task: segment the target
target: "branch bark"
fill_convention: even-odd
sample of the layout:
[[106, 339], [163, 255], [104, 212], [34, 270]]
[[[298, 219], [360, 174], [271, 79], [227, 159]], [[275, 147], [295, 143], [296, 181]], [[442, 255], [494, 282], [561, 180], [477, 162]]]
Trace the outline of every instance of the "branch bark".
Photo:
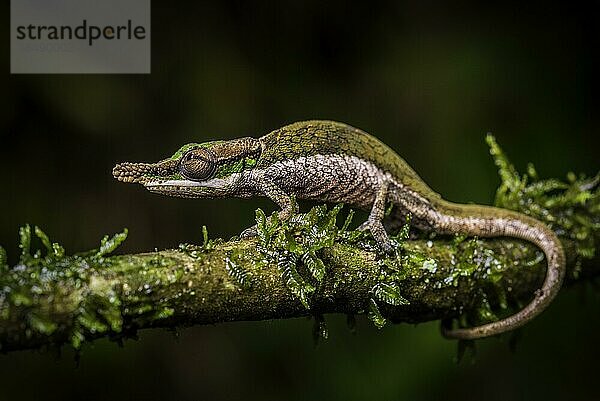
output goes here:
[[[467, 240], [457, 244], [457, 240], [445, 238], [433, 241], [419, 240], [403, 242], [403, 258], [382, 260], [376, 252], [339, 241], [321, 251], [321, 258], [326, 267], [326, 275], [309, 298], [310, 309], [306, 308], [283, 280], [280, 264], [266, 259], [256, 240], [233, 241], [215, 245], [210, 249], [188, 246], [183, 250], [167, 250], [158, 252], [95, 258], [88, 256], [63, 259], [61, 268], [64, 274], [51, 274], [43, 280], [42, 287], [30, 301], [12, 296], [12, 301], [3, 300], [4, 318], [0, 327], [0, 340], [3, 352], [70, 342], [78, 347], [83, 341], [105, 336], [117, 339], [129, 336], [142, 328], [205, 324], [243, 320], [280, 319], [329, 313], [361, 314], [368, 310], [374, 287], [384, 280], [385, 272], [395, 272], [394, 279], [402, 296], [410, 304], [393, 306], [384, 302], [378, 302], [382, 315], [394, 322], [419, 322], [459, 316], [463, 311], [478, 309], [484, 299], [496, 309], [503, 303], [527, 299], [540, 284], [545, 271], [545, 262], [539, 250], [528, 243], [511, 239]], [[570, 281], [581, 280], [597, 275], [600, 271], [598, 257], [580, 263], [575, 242], [566, 241]], [[232, 273], [232, 255], [236, 255], [235, 266], [247, 273], [246, 282]]]

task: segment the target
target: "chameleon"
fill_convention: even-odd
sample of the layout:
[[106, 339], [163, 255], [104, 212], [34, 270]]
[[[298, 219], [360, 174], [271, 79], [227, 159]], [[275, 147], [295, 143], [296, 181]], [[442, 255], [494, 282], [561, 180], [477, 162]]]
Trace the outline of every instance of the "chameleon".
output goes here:
[[[281, 219], [288, 219], [298, 211], [294, 198], [345, 204], [369, 212], [367, 219], [358, 229], [369, 231], [383, 251], [390, 252], [395, 248], [384, 227], [384, 217], [393, 221], [405, 221], [406, 215], [411, 214], [411, 225], [418, 229], [441, 234], [458, 234], [483, 237], [509, 236], [529, 241], [543, 250], [547, 261], [547, 269], [543, 284], [535, 293], [533, 300], [518, 312], [503, 319], [476, 327], [456, 328], [443, 325], [442, 331], [445, 337], [456, 339], [475, 339], [499, 334], [520, 327], [541, 313], [551, 302], [560, 288], [565, 274], [565, 255], [560, 240], [550, 228], [540, 221], [519, 212], [485, 205], [453, 203], [445, 200], [427, 185], [407, 163], [396, 152], [376, 138], [361, 130], [340, 122], [314, 120], [293, 123], [275, 130], [259, 138], [247, 137], [235, 139], [186, 144], [172, 156], [156, 163], [120, 163], [113, 168], [113, 175], [118, 181], [141, 184], [153, 193], [186, 198], [267, 197], [280, 207], [278, 214]], [[243, 237], [256, 235], [256, 227], [242, 232]], [[390, 215], [386, 216], [386, 206], [391, 203], [393, 207]]]

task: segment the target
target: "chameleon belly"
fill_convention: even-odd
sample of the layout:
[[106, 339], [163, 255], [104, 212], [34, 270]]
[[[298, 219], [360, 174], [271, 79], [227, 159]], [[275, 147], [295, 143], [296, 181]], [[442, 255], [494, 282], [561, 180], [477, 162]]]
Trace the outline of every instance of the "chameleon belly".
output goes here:
[[434, 208], [429, 201], [406, 187], [390, 173], [382, 170], [373, 163], [362, 159], [356, 156], [330, 154], [327, 155], [303, 156], [297, 159], [277, 162], [263, 172], [281, 188], [298, 199], [323, 201], [334, 203], [343, 203], [351, 207], [367, 211], [371, 210], [377, 195], [377, 190], [385, 181], [390, 184], [389, 200], [395, 207], [389, 219], [393, 220], [404, 221], [404, 216], [410, 213], [413, 218], [412, 225], [421, 229], [432, 229], [430, 214], [435, 213]]
[[370, 210], [376, 195], [376, 190], [384, 180], [391, 177], [371, 163], [354, 156], [331, 155], [302, 156], [296, 159], [277, 162], [266, 170], [265, 174], [273, 179], [281, 189], [302, 199], [320, 200], [335, 203], [344, 203], [365, 210]]

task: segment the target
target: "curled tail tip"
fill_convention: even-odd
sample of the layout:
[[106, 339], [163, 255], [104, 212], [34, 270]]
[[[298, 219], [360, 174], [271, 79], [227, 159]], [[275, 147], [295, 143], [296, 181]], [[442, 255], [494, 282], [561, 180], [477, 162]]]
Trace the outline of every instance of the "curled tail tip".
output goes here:
[[549, 305], [558, 293], [564, 280], [566, 269], [566, 264], [564, 251], [557, 237], [555, 237], [555, 247], [551, 249], [544, 248], [548, 265], [545, 279], [542, 287], [536, 290], [534, 297], [524, 308], [512, 315], [500, 320], [479, 326], [464, 328], [452, 328], [452, 320], [448, 320], [442, 321], [441, 330], [442, 335], [448, 339], [471, 340], [493, 336], [514, 330], [523, 326], [541, 314]]

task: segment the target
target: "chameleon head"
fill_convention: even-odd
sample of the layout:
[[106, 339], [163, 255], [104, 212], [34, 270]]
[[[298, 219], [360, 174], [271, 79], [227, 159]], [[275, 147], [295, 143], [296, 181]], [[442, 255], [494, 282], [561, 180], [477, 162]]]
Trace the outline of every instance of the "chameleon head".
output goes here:
[[121, 163], [116, 165], [113, 170], [113, 175], [118, 181], [141, 184], [151, 192], [172, 196], [191, 198], [208, 198], [241, 195], [239, 191], [248, 172], [253, 169], [257, 162], [261, 152], [261, 145], [258, 139], [248, 137], [226, 141], [216, 141], [201, 143], [192, 143], [183, 146], [171, 157], [156, 163]]

